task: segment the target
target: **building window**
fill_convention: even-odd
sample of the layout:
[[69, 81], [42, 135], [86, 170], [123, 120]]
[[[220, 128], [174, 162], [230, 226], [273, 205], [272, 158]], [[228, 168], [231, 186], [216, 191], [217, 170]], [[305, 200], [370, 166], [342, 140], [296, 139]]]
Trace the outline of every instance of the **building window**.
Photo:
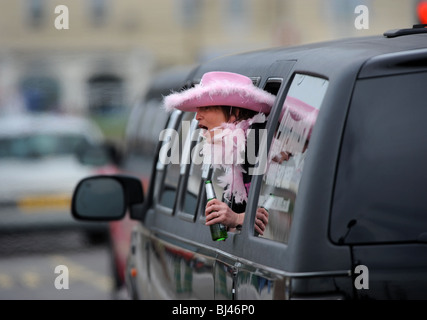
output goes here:
[[27, 23], [28, 23], [30, 27], [39, 28], [43, 23], [43, 21], [45, 17], [45, 1], [43, 0], [27, 0], [28, 7], [28, 11], [27, 15], [28, 19]]
[[123, 79], [114, 75], [104, 74], [106, 75], [98, 75], [93, 77], [88, 80], [89, 107], [91, 114], [101, 114], [105, 115], [114, 112], [120, 111], [123, 106], [123, 102], [124, 88]]
[[108, 0], [89, 0], [88, 3], [90, 15], [90, 20], [91, 24], [95, 27], [99, 27], [105, 25], [110, 5], [110, 1]]
[[201, 0], [176, 0], [175, 4], [178, 9], [173, 11], [177, 13], [177, 20], [185, 27], [191, 27], [196, 26], [198, 22], [200, 17], [200, 13], [202, 9], [203, 4]]
[[26, 110], [32, 112], [54, 111], [58, 109], [60, 104], [59, 102], [60, 98], [60, 86], [59, 81], [55, 78], [48, 76], [29, 76], [20, 81], [20, 91], [24, 100]]
[[249, 15], [250, 5], [247, 0], [227, 0], [223, 2], [223, 12], [222, 16], [224, 20], [222, 25], [228, 30], [232, 32], [235, 32], [239, 34], [244, 31], [248, 30], [250, 22]]

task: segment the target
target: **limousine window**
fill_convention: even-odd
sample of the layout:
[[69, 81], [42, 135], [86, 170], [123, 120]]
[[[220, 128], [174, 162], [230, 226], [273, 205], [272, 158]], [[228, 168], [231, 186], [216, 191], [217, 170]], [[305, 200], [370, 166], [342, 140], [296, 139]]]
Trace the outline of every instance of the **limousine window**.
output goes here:
[[319, 110], [328, 86], [328, 81], [322, 78], [301, 74], [296, 74], [293, 79], [282, 109], [269, 152], [267, 170], [264, 176], [258, 201], [258, 206], [262, 206], [267, 199], [272, 196], [274, 200], [269, 210], [269, 222], [262, 237], [279, 242], [287, 243], [292, 222], [294, 207], [303, 170], [304, 161], [308, 150], [309, 140]]
[[425, 243], [427, 226], [427, 208], [426, 191], [427, 171], [425, 167], [427, 160], [427, 140], [425, 120], [427, 116], [425, 83], [427, 82], [427, 72], [357, 80], [342, 142], [342, 149], [339, 162], [331, 218], [331, 238], [337, 243], [373, 243], [421, 241]]
[[181, 166], [181, 179], [186, 187], [186, 189], [183, 200], [183, 211], [190, 219], [194, 219], [197, 211], [198, 199], [199, 194], [203, 191], [202, 186], [202, 173], [203, 161], [201, 153], [202, 140], [201, 129], [198, 128], [198, 122], [194, 117], [190, 126], [190, 134], [188, 135], [184, 150], [183, 160]]
[[206, 180], [210, 180], [214, 189], [217, 198], [221, 199], [224, 191], [224, 188], [220, 186], [218, 178], [224, 174], [224, 170], [220, 168], [213, 169], [209, 164], [204, 164], [202, 165], [198, 165], [194, 167], [196, 169], [191, 173], [194, 174], [194, 179], [199, 179], [200, 184], [200, 188], [199, 199], [200, 203], [198, 205], [199, 218], [199, 222], [203, 224], [206, 222], [204, 213], [207, 200], [206, 196], [205, 183]]
[[281, 78], [277, 78], [273, 77], [275, 78], [269, 78], [264, 88], [264, 90], [272, 94], [277, 95], [283, 81], [283, 79]]
[[183, 113], [180, 111], [174, 111], [168, 124], [167, 129], [163, 130], [159, 138], [163, 142], [159, 154], [159, 159], [156, 166], [156, 182], [154, 187], [155, 192], [154, 193], [158, 198], [158, 203], [166, 208], [173, 209], [175, 202], [180, 172], [180, 168], [181, 156], [183, 152], [183, 142], [185, 140], [189, 130], [183, 123], [189, 123], [194, 115], [193, 113]]
[[[205, 194], [205, 186], [204, 184], [206, 180], [211, 180], [217, 197], [221, 198], [224, 191], [224, 188], [220, 186], [219, 178], [225, 174], [224, 169], [216, 167], [214, 171], [209, 165], [204, 165], [198, 161], [196, 162], [192, 161], [194, 157], [193, 155], [191, 159], [190, 173], [188, 174], [187, 191], [184, 200], [184, 212], [195, 212], [193, 213], [199, 212], [199, 222], [205, 224], [205, 218], [204, 211], [207, 200]], [[272, 78], [267, 80], [264, 90], [273, 94], [276, 95], [283, 80], [282, 78]], [[191, 139], [195, 141], [199, 138], [196, 144], [199, 147], [201, 138], [199, 132], [195, 132], [195, 136]], [[260, 81], [260, 78], [252, 78], [254, 85], [258, 85]], [[196, 153], [202, 150], [194, 148], [192, 152]], [[239, 233], [239, 230], [235, 231]]]

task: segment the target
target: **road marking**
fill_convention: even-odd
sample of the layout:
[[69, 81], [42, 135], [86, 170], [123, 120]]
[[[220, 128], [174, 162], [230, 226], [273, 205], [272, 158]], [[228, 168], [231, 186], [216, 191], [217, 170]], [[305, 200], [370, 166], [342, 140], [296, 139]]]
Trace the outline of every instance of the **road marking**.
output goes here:
[[91, 285], [103, 291], [108, 291], [112, 290], [113, 282], [111, 277], [105, 276], [87, 268], [81, 265], [77, 264], [63, 256], [52, 256], [51, 259], [55, 265], [64, 265], [68, 267], [69, 271], [69, 278], [70, 288], [72, 288], [72, 282], [78, 280], [82, 281]]
[[[47, 271], [45, 266], [43, 271], [34, 268], [36, 266], [27, 266], [25, 271], [19, 270], [15, 270], [12, 274], [0, 273], [0, 290], [9, 290], [19, 286], [29, 289], [37, 289], [44, 285], [51, 283], [54, 289], [55, 278], [59, 275], [55, 273], [55, 267], [58, 265], [64, 265], [68, 267], [69, 271], [69, 285], [72, 290], [73, 283], [77, 283], [79, 282], [97, 289], [103, 292], [111, 292], [113, 289], [113, 281], [112, 277], [104, 275], [97, 271], [76, 263], [62, 255], [53, 255], [48, 257], [50, 266], [47, 266]], [[50, 269], [52, 274], [48, 271]]]

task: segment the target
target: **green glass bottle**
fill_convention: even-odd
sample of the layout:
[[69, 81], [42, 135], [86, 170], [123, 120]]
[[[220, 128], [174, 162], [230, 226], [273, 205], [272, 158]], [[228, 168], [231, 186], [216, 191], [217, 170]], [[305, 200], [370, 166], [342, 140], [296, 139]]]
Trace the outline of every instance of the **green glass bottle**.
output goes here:
[[274, 194], [272, 193], [270, 193], [266, 200], [263, 203], [261, 207], [265, 209], [268, 213], [271, 208], [273, 204], [274, 200]]
[[[211, 235], [213, 241], [224, 241], [226, 240], [228, 236], [226, 226], [222, 225], [224, 224], [216, 223], [218, 224], [210, 225], [210, 229]], [[205, 181], [205, 187], [206, 191], [207, 201], [209, 201], [212, 199], [216, 198], [215, 192], [213, 188], [212, 184], [210, 180]]]

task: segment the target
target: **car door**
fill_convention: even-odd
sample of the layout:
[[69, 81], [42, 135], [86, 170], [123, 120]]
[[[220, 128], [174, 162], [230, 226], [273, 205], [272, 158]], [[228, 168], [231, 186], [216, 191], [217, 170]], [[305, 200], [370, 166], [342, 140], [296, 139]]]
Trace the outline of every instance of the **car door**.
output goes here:
[[[315, 122], [328, 86], [328, 82], [325, 78], [307, 75], [302, 73], [294, 73], [288, 84], [279, 91], [276, 107], [273, 111], [266, 129], [271, 137], [265, 151], [267, 161], [265, 172], [253, 179], [250, 196], [252, 200], [249, 204], [247, 209], [251, 215], [251, 220], [242, 231], [242, 241], [246, 247], [251, 249], [243, 250], [240, 257], [235, 261], [232, 269], [235, 286], [235, 299], [290, 299], [290, 285], [293, 275], [285, 267], [285, 261], [292, 259], [288, 246], [293, 225], [294, 215], [297, 202], [299, 185], [304, 172], [304, 164], [310, 149], [309, 143]], [[264, 206], [267, 200], [271, 202], [269, 206], [269, 220], [263, 235], [257, 235], [253, 230], [255, 216], [254, 211], [259, 207]]]
[[[342, 155], [339, 162], [333, 209], [331, 217], [331, 238], [333, 242], [352, 246], [354, 267], [360, 277], [355, 291], [360, 299], [427, 299], [427, 248], [426, 244], [427, 216], [427, 203], [425, 193], [425, 184], [427, 173], [424, 168], [427, 160], [427, 133], [425, 123], [427, 112], [425, 106], [427, 96], [424, 84], [427, 80], [426, 65], [405, 62], [405, 60], [421, 61], [420, 57], [426, 58], [427, 50], [413, 53], [418, 60], [404, 54], [379, 57], [366, 66], [367, 71], [361, 75], [356, 84], [343, 139]], [[381, 62], [388, 67], [381, 69]], [[389, 62], [393, 57], [397, 60]]]
[[[174, 111], [171, 115], [168, 125], [161, 133], [159, 154], [151, 186], [150, 196], [150, 204], [143, 221], [133, 233], [132, 244], [132, 253], [128, 266], [138, 271], [138, 275], [130, 280], [130, 287], [135, 292], [134, 297], [144, 299], [213, 299], [214, 285], [212, 268], [215, 262], [215, 251], [209, 247], [200, 245], [208, 235], [208, 228], [196, 221], [197, 204], [201, 179], [201, 170], [198, 174], [195, 169], [188, 161], [190, 151], [195, 142], [192, 138], [196, 136], [194, 113], [184, 113], [180, 111]], [[188, 173], [191, 168], [192, 172], [190, 180]], [[200, 228], [204, 233], [198, 232]]]

